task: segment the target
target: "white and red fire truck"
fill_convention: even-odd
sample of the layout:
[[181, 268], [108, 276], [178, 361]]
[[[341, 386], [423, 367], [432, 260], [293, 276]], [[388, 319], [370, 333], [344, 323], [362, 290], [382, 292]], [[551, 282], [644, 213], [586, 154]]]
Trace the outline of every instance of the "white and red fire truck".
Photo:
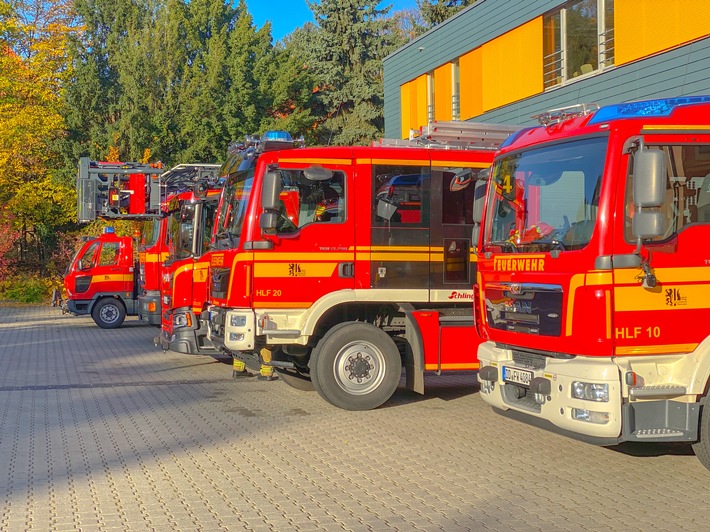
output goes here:
[[607, 106], [583, 105], [541, 113], [541, 126], [522, 130], [508, 139], [495, 157], [480, 234], [475, 306], [479, 332], [485, 339], [478, 352], [482, 398], [501, 413], [603, 446], [627, 442], [692, 442], [698, 458], [710, 469], [710, 407], [708, 396], [710, 365], [710, 260], [707, 243], [710, 239], [710, 96], [690, 96]]
[[486, 179], [495, 149], [515, 128], [461, 122], [433, 127], [433, 134], [420, 137], [427, 144], [395, 146], [306, 148], [274, 150], [260, 155], [255, 165], [244, 165], [229, 172], [216, 222], [216, 248], [210, 254], [210, 340], [237, 357], [273, 365], [290, 385], [306, 388], [312, 384], [323, 398], [341, 408], [356, 410], [375, 408], [389, 399], [399, 385], [402, 367], [406, 368], [407, 388], [423, 394], [425, 372], [478, 369], [473, 337], [472, 286], [477, 271], [471, 241], [474, 183]]

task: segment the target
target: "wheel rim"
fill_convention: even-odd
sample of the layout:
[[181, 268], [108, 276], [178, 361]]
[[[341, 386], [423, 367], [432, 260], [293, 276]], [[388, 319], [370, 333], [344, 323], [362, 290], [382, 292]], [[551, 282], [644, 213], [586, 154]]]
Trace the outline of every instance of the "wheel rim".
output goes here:
[[102, 321], [108, 324], [114, 323], [118, 320], [119, 316], [118, 308], [114, 305], [106, 305], [101, 308], [99, 314]]
[[342, 348], [335, 357], [334, 370], [335, 380], [343, 390], [353, 395], [364, 395], [372, 392], [381, 384], [384, 378], [386, 369], [385, 356], [376, 346], [368, 342], [359, 341], [349, 343]]

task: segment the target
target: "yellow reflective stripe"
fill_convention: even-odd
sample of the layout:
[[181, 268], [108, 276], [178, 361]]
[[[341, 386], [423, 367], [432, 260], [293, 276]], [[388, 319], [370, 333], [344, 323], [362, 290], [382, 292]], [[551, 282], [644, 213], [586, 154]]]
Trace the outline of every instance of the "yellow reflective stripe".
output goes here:
[[443, 370], [468, 370], [479, 369], [480, 365], [479, 363], [458, 363], [442, 364], [440, 365], [435, 363], [433, 364], [425, 364], [425, 370], [428, 371], [438, 370], [439, 368]]
[[[710, 284], [692, 284], [674, 285], [663, 282], [662, 289], [655, 292], [641, 288], [640, 282], [638, 286], [628, 287], [614, 287], [615, 308], [617, 312], [660, 310], [690, 310], [707, 309], [707, 302], [710, 297]], [[674, 305], [669, 305], [665, 295], [667, 290], [677, 289], [683, 299]]]
[[338, 165], [348, 165], [352, 164], [352, 159], [341, 159], [319, 158], [296, 158], [290, 157], [292, 158], [279, 158], [278, 163], [280, 164], [278, 165], [291, 163], [294, 164], [301, 164], [310, 165], [315, 164]]
[[331, 277], [337, 268], [338, 263], [329, 262], [325, 263], [282, 263], [270, 262], [260, 263], [258, 262], [254, 264], [254, 274], [255, 278], [268, 277], [299, 278], [326, 277]]
[[92, 275], [91, 283], [100, 282], [114, 282], [118, 281], [122, 282], [124, 281], [128, 282], [132, 282], [134, 278], [133, 274], [107, 274], [103, 275]]
[[686, 344], [678, 344], [652, 345], [617, 347], [615, 349], [615, 355], [620, 356], [639, 356], [651, 354], [687, 353], [689, 353], [695, 350], [699, 344], [695, 343], [690, 343]]

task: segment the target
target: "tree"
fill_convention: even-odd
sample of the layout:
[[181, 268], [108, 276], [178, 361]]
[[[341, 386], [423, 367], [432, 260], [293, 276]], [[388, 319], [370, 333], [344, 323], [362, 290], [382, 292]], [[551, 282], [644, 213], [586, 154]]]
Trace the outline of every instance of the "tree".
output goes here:
[[366, 143], [382, 134], [384, 124], [383, 109], [383, 76], [381, 60], [393, 50], [397, 43], [394, 24], [391, 18], [385, 18], [391, 7], [377, 9], [378, 2], [363, 0], [307, 0], [319, 28], [313, 35], [313, 39], [309, 46], [309, 67], [318, 83], [318, 96], [327, 110], [327, 118], [317, 127], [321, 142], [329, 144], [353, 144]]
[[[36, 204], [42, 200], [52, 202], [61, 197], [73, 197], [73, 190], [63, 185], [57, 178], [54, 171], [60, 160], [54, 144], [64, 133], [64, 124], [61, 114], [60, 94], [69, 73], [65, 52], [68, 35], [73, 31], [71, 5], [68, 1], [50, 3], [39, 0], [27, 0], [14, 3], [10, 11], [5, 4], [2, 9], [10, 18], [4, 18], [0, 33], [4, 45], [0, 53], [0, 202], [9, 206], [13, 227], [20, 230], [20, 260], [30, 259], [29, 251], [43, 266], [45, 257], [45, 248], [56, 228], [67, 221], [66, 217], [43, 217], [37, 209], [21, 209], [22, 204]], [[48, 196], [42, 196], [48, 190], [53, 192]]]
[[475, 2], [475, 0], [417, 0], [417, 5], [420, 11], [425, 24], [426, 29], [429, 29], [440, 24], [453, 16], [461, 10]]
[[269, 62], [272, 58], [272, 43], [270, 23], [257, 30], [254, 25], [252, 16], [248, 11], [244, 0], [240, 0], [237, 9], [238, 13], [236, 26], [230, 35], [229, 44], [228, 72], [231, 84], [228, 89], [226, 104], [229, 110], [227, 121], [228, 131], [233, 140], [248, 134], [258, 133], [261, 121], [269, 106], [269, 99], [262, 91], [266, 88], [262, 81], [269, 71]]
[[187, 29], [186, 64], [180, 103], [178, 110], [179, 134], [175, 144], [180, 146], [179, 157], [181, 162], [215, 162], [223, 160], [230, 137], [228, 122], [232, 112], [227, 103], [227, 97], [231, 83], [229, 72], [230, 51], [229, 46], [230, 34], [238, 23], [238, 15], [243, 7], [235, 8], [221, 0], [198, 0], [189, 3], [186, 14], [185, 25]]
[[312, 39], [313, 32], [317, 31], [317, 27], [310, 22], [283, 38], [282, 42], [273, 48], [270, 57], [264, 63], [263, 73], [260, 78], [260, 92], [268, 103], [265, 116], [261, 118], [260, 131], [278, 129], [287, 131], [296, 136], [303, 135], [308, 145], [316, 143], [315, 126], [327, 114], [317, 97], [316, 82], [312, 72], [308, 69], [308, 56], [306, 52]]

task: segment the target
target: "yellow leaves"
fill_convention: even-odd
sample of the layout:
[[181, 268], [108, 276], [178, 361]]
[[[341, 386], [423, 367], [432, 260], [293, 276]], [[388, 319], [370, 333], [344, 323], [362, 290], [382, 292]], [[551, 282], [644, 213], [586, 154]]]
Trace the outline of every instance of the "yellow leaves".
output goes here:
[[54, 227], [66, 224], [76, 219], [75, 205], [76, 199], [75, 191], [63, 185], [53, 182], [50, 177], [44, 177], [36, 181], [24, 183], [17, 188], [15, 196], [8, 202], [8, 206], [15, 217], [14, 222], [16, 227], [43, 225], [47, 227]]
[[147, 147], [144, 151], [143, 157], [140, 162], [144, 164], [148, 164], [150, 161], [151, 153], [151, 149]]
[[12, 27], [13, 39], [8, 39], [5, 47], [0, 50], [0, 201], [5, 202], [16, 195], [11, 204], [20, 207], [25, 204], [25, 199], [18, 196], [29, 192], [23, 188], [31, 183], [36, 187], [43, 186], [56, 157], [51, 148], [54, 141], [64, 134], [65, 124], [59, 112], [61, 84], [69, 73], [66, 58], [66, 46], [70, 28], [56, 22], [43, 22], [37, 9], [35, 23], [7, 16], [1, 31]]
[[109, 147], [109, 149], [108, 154], [106, 160], [108, 162], [120, 162], [119, 152], [119, 148], [117, 146], [113, 145]]

